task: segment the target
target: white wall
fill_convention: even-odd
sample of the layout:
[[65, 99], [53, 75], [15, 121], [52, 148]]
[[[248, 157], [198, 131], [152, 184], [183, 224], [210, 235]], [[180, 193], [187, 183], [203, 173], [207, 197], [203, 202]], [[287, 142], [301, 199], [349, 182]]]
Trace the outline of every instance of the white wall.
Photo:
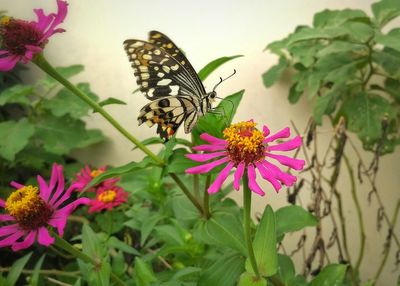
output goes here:
[[[80, 63], [85, 65], [85, 72], [74, 80], [88, 81], [96, 93], [102, 98], [115, 97], [127, 102], [127, 106], [111, 106], [106, 108], [120, 123], [141, 140], [155, 135], [155, 130], [144, 126], [138, 127], [136, 118], [139, 110], [147, 101], [141, 94], [130, 94], [137, 87], [130, 66], [122, 46], [124, 40], [130, 38], [146, 39], [148, 31], [155, 29], [164, 32], [185, 51], [193, 66], [198, 70], [217, 57], [241, 54], [245, 56], [230, 63], [221, 68], [204, 83], [209, 90], [218, 80], [219, 76], [226, 76], [236, 69], [237, 75], [220, 86], [218, 93], [223, 97], [245, 88], [246, 94], [236, 116], [235, 121], [253, 119], [261, 124], [268, 124], [273, 131], [290, 125], [290, 120], [294, 120], [302, 131], [311, 111], [309, 104], [304, 100], [293, 106], [287, 102], [288, 83], [283, 81], [268, 90], [262, 84], [261, 74], [276, 62], [276, 57], [262, 50], [270, 42], [284, 37], [300, 24], [311, 24], [313, 14], [323, 9], [359, 8], [369, 12], [370, 0], [339, 0], [335, 1], [319, 0], [287, 0], [219, 1], [205, 0], [199, 1], [177, 0], [162, 1], [128, 0], [111, 1], [101, 0], [70, 0], [68, 16], [63, 26], [68, 32], [53, 37], [46, 48], [45, 56], [55, 65], [62, 66]], [[87, 119], [89, 126], [102, 129], [109, 138], [107, 143], [95, 147], [88, 153], [77, 152], [76, 155], [93, 164], [122, 164], [132, 160], [139, 160], [143, 155], [138, 151], [131, 151], [132, 145], [97, 114]], [[381, 259], [381, 252], [386, 233], [377, 233], [375, 229], [376, 203], [368, 204], [365, 197], [370, 188], [365, 184], [358, 189], [364, 209], [368, 235], [367, 252], [361, 268], [363, 277], [368, 278], [374, 274]], [[400, 151], [383, 158], [377, 182], [390, 216], [393, 211], [400, 183], [398, 164]], [[47, 11], [55, 11], [55, 1], [41, 0], [30, 1], [16, 0], [0, 0], [0, 9], [8, 11], [14, 17], [34, 19], [32, 8], [45, 7]], [[277, 196], [266, 183], [262, 185], [268, 190], [266, 197], [255, 199], [257, 211], [262, 211], [267, 202], [275, 208], [286, 204], [285, 189]], [[392, 285], [400, 272], [394, 273], [394, 253], [391, 254], [379, 285]], [[338, 186], [344, 189], [346, 217], [350, 223], [357, 223], [347, 181]], [[355, 260], [358, 249], [357, 225], [353, 224], [349, 228], [351, 251]], [[293, 247], [298, 240], [293, 237], [290, 243]], [[298, 271], [303, 270], [298, 256]], [[241, 193], [235, 193], [234, 197], [240, 198]], [[179, 135], [184, 135], [182, 129]], [[33, 78], [37, 75], [30, 73]]]

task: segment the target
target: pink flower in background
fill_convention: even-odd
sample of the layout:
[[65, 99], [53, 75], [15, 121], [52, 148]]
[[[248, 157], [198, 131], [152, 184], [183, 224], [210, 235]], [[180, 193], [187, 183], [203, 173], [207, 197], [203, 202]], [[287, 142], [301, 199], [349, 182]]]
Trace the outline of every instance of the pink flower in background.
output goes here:
[[106, 187], [108, 186], [103, 186], [98, 189], [96, 193], [96, 198], [90, 202], [90, 207], [88, 213], [99, 212], [105, 209], [110, 210], [115, 207], [123, 203], [127, 202], [128, 197], [129, 193], [123, 190], [123, 188], [116, 186]]
[[47, 228], [50, 226], [57, 228], [58, 234], [62, 237], [68, 216], [74, 211], [76, 207], [82, 204], [89, 204], [90, 200], [87, 198], [81, 198], [66, 204], [76, 186], [74, 183], [65, 191], [65, 185], [62, 166], [54, 164], [52, 169], [52, 173], [49, 186], [41, 176], [37, 177], [39, 187], [35, 187], [31, 185], [25, 186], [15, 182], [10, 184], [18, 190], [10, 194], [6, 201], [0, 199], [0, 207], [5, 209], [6, 214], [0, 214], [0, 223], [9, 223], [0, 227], [0, 247], [11, 246], [14, 251], [16, 251], [30, 247], [37, 238], [39, 244], [48, 246], [54, 243], [54, 238], [50, 236]]
[[271, 160], [296, 170], [301, 170], [304, 166], [305, 161], [273, 153], [277, 151], [288, 151], [296, 149], [300, 147], [302, 143], [302, 137], [298, 136], [283, 143], [271, 144], [278, 139], [290, 137], [290, 129], [286, 128], [270, 136], [270, 131], [265, 125], [262, 132], [255, 128], [256, 124], [251, 119], [251, 121], [234, 124], [224, 130], [223, 134], [225, 139], [216, 138], [206, 133], [200, 135], [201, 139], [208, 142], [209, 144], [192, 147], [197, 151], [205, 152], [201, 154], [186, 154], [189, 159], [199, 162], [207, 162], [205, 164], [187, 169], [185, 173], [194, 174], [206, 173], [214, 168], [221, 165], [226, 165], [208, 189], [208, 193], [217, 193], [233, 168], [236, 168], [234, 175], [234, 188], [239, 191], [241, 178], [246, 171], [248, 179], [248, 186], [250, 190], [262, 196], [266, 195], [256, 181], [256, 169], [259, 172], [262, 178], [270, 182], [277, 192], [281, 189], [282, 185], [291, 186], [296, 182], [297, 178], [290, 174], [284, 172], [270, 161]]
[[[77, 190], [78, 191], [83, 191], [90, 182], [95, 178], [106, 171], [107, 167], [103, 166], [97, 169], [91, 168], [87, 165], [76, 175], [76, 176], [74, 183], [78, 185]], [[92, 192], [96, 191], [97, 188], [103, 186], [114, 186], [119, 180], [119, 178], [109, 178], [100, 183], [99, 185], [93, 186], [87, 190], [86, 191]]]
[[0, 22], [0, 35], [2, 39], [0, 54], [0, 71], [8, 71], [14, 68], [17, 62], [27, 63], [33, 59], [34, 55], [41, 52], [51, 36], [56, 33], [64, 32], [66, 30], [56, 27], [64, 21], [67, 13], [67, 2], [59, 0], [57, 0], [58, 9], [57, 14], [53, 13], [45, 15], [43, 9], [34, 9], [34, 11], [37, 16], [37, 21], [28, 21], [7, 17], [3, 17]]

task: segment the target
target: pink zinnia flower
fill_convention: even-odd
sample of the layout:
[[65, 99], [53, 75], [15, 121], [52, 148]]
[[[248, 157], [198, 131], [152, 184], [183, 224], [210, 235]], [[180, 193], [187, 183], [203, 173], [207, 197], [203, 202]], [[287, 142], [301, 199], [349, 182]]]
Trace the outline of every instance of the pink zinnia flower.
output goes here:
[[96, 194], [96, 198], [90, 202], [90, 207], [88, 213], [99, 212], [105, 209], [110, 210], [115, 207], [123, 203], [127, 202], [128, 197], [129, 193], [124, 191], [122, 187], [114, 186], [110, 187], [104, 186], [98, 189]]
[[76, 185], [71, 185], [65, 192], [64, 187], [63, 167], [54, 163], [52, 170], [52, 175], [48, 186], [41, 176], [37, 177], [39, 188], [31, 185], [25, 186], [14, 181], [10, 184], [18, 190], [10, 194], [6, 201], [0, 199], [0, 207], [5, 209], [6, 214], [0, 214], [0, 222], [8, 222], [9, 224], [0, 227], [0, 247], [12, 246], [12, 250], [16, 251], [30, 247], [37, 238], [39, 243], [43, 245], [48, 246], [54, 243], [54, 238], [50, 236], [47, 227], [51, 226], [57, 228], [59, 236], [63, 235], [64, 230], [68, 216], [73, 212], [76, 207], [82, 204], [87, 204], [91, 201], [87, 198], [81, 198], [67, 204], [64, 204], [69, 198]]
[[248, 179], [248, 186], [250, 190], [262, 196], [266, 195], [256, 181], [256, 169], [265, 180], [269, 181], [277, 192], [281, 189], [282, 185], [291, 186], [296, 182], [297, 178], [290, 174], [286, 173], [269, 161], [271, 159], [276, 161], [281, 164], [297, 170], [303, 169], [305, 161], [291, 158], [284, 155], [274, 154], [275, 151], [288, 151], [296, 149], [300, 147], [302, 143], [301, 137], [299, 136], [285, 142], [276, 144], [270, 144], [278, 139], [290, 137], [290, 129], [286, 128], [269, 137], [270, 131], [265, 125], [262, 132], [255, 128], [256, 124], [251, 119], [251, 121], [234, 124], [224, 130], [223, 134], [225, 139], [216, 138], [206, 133], [200, 135], [201, 139], [210, 143], [192, 148], [197, 151], [204, 151], [204, 154], [189, 154], [185, 155], [190, 159], [199, 162], [212, 161], [205, 164], [187, 169], [185, 173], [196, 174], [206, 173], [214, 168], [221, 165], [226, 164], [215, 180], [208, 189], [208, 193], [213, 193], [218, 192], [221, 186], [227, 178], [232, 169], [236, 168], [234, 175], [234, 188], [239, 191], [242, 175], [247, 172]]
[[67, 13], [67, 2], [59, 0], [57, 0], [58, 10], [57, 14], [51, 12], [49, 15], [45, 15], [42, 9], [34, 9], [34, 11], [37, 16], [37, 21], [28, 21], [7, 17], [3, 17], [0, 23], [0, 33], [2, 40], [0, 54], [0, 71], [8, 71], [14, 68], [17, 62], [21, 61], [24, 63], [31, 61], [34, 55], [41, 52], [51, 36], [56, 33], [64, 32], [66, 30], [59, 28], [55, 28], [64, 21]]
[[[88, 184], [95, 178], [106, 171], [107, 167], [103, 166], [97, 169], [92, 168], [92, 169], [87, 165], [77, 174], [76, 175], [76, 179], [73, 181], [78, 185], [77, 190], [77, 191], [81, 191], [85, 189]], [[105, 186], [109, 186], [110, 187], [115, 185], [119, 180], [119, 178], [110, 178], [105, 180], [100, 184], [96, 186], [90, 187], [87, 191], [91, 192], [96, 191], [97, 186], [98, 187]]]

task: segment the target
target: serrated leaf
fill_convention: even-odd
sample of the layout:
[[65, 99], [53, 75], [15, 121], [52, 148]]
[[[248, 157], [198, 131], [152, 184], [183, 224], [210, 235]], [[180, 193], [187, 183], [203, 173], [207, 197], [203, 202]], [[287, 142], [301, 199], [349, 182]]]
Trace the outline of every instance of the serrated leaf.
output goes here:
[[264, 278], [260, 277], [260, 278], [255, 277], [253, 273], [245, 272], [241, 274], [239, 281], [238, 286], [267, 286], [267, 282]]
[[[257, 228], [253, 244], [254, 252], [259, 271], [261, 275], [267, 277], [271, 276], [277, 272], [278, 263], [277, 259], [276, 232], [276, 227], [275, 216], [273, 211], [271, 207], [267, 205], [264, 210], [263, 215]], [[249, 259], [246, 262], [246, 270], [250, 273], [254, 273], [252, 268]]]
[[[62, 117], [65, 115], [69, 114], [72, 118], [79, 119], [84, 116], [88, 115], [91, 108], [88, 104], [69, 90], [67, 88], [63, 88], [52, 98], [46, 100], [42, 102], [43, 108], [50, 110], [52, 114], [58, 117]], [[90, 98], [95, 101], [98, 101], [98, 96], [91, 91], [88, 83], [80, 83], [76, 86]]]
[[12, 103], [29, 104], [30, 102], [28, 96], [32, 94], [34, 90], [34, 86], [17, 84], [4, 90], [0, 93], [0, 106], [2, 106], [8, 103]]
[[81, 148], [103, 141], [104, 137], [100, 130], [85, 130], [85, 122], [74, 119], [68, 116], [60, 117], [54, 117], [49, 115], [41, 118], [42, 120], [36, 124], [36, 135], [43, 143], [43, 147], [46, 151], [57, 154], [65, 154], [76, 148]]
[[347, 265], [337, 264], [330, 264], [323, 268], [321, 272], [310, 282], [310, 286], [341, 286], [345, 277], [346, 269], [347, 269]]
[[35, 265], [32, 276], [29, 282], [29, 285], [34, 286], [38, 286], [39, 280], [40, 271], [45, 257], [45, 254], [43, 254], [39, 259]]
[[142, 160], [143, 161], [137, 162], [131, 162], [121, 166], [113, 168], [111, 168], [97, 176], [87, 185], [85, 189], [89, 189], [91, 187], [96, 185], [105, 180], [109, 178], [117, 177], [140, 170], [144, 169], [150, 166], [154, 165], [154, 161], [147, 157]]
[[227, 57], [222, 57], [212, 61], [212, 62], [209, 63], [199, 71], [198, 75], [201, 81], [204, 81], [212, 72], [225, 63], [232, 60], [236, 58], [242, 57], [244, 55], [237, 55], [233, 56]]
[[398, 36], [393, 36], [389, 34], [377, 34], [375, 37], [375, 41], [379, 44], [381, 44], [385, 46], [386, 47], [388, 47], [397, 51], [400, 52], [400, 40]]
[[26, 147], [35, 130], [34, 126], [25, 118], [23, 118], [17, 122], [13, 121], [7, 121], [0, 123], [0, 139], [1, 137], [0, 146], [0, 156], [10, 161], [14, 160], [16, 154]]
[[204, 270], [198, 281], [198, 286], [211, 286], [209, 285], [218, 286], [232, 286], [237, 285], [237, 280], [239, 276], [244, 270], [244, 261], [243, 256], [237, 253], [229, 253], [218, 258], [211, 266]]
[[285, 233], [297, 231], [303, 229], [304, 227], [315, 226], [318, 224], [317, 218], [310, 213], [299, 206], [292, 205], [290, 206], [282, 207], [275, 212], [276, 218], [276, 234], [278, 238]]
[[400, 14], [400, 6], [398, 0], [382, 0], [380, 1], [372, 4], [371, 8], [374, 16], [377, 22], [380, 26], [383, 26], [393, 19], [399, 16]]
[[136, 257], [135, 260], [135, 265], [134, 269], [136, 285], [139, 286], [147, 286], [151, 284], [152, 282], [156, 282], [158, 280], [157, 279], [152, 269], [145, 261], [138, 257]]
[[116, 98], [110, 97], [106, 99], [99, 102], [98, 104], [103, 107], [103, 106], [110, 105], [118, 104], [119, 105], [126, 105], [127, 103], [121, 100], [120, 100]]
[[288, 67], [288, 63], [285, 57], [280, 57], [279, 62], [278, 64], [273, 66], [267, 71], [262, 75], [263, 81], [265, 87], [271, 87], [281, 76], [284, 70]]
[[16, 283], [24, 268], [26, 264], [30, 258], [32, 254], [32, 252], [30, 252], [30, 253], [17, 260], [12, 264], [11, 269], [7, 276], [6, 281], [6, 286], [14, 286]]
[[346, 21], [359, 18], [365, 18], [369, 16], [363, 11], [354, 9], [332, 10], [327, 9], [322, 11], [315, 14], [313, 21], [313, 26], [321, 28], [324, 27], [329, 26], [333, 27], [342, 25]]

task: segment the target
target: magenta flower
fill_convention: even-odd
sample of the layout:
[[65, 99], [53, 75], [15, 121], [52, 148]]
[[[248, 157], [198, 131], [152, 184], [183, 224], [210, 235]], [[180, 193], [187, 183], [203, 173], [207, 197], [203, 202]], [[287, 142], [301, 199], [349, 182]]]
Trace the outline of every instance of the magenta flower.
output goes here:
[[[76, 173], [76, 178], [73, 182], [78, 185], [77, 190], [78, 191], [83, 191], [90, 182], [95, 178], [106, 171], [107, 167], [103, 166], [97, 169], [91, 169], [87, 164], [77, 175]], [[119, 178], [110, 178], [105, 180], [100, 184], [92, 187], [85, 191], [93, 192], [96, 191], [96, 188], [104, 186], [107, 187], [111, 187], [115, 185], [119, 180]]]
[[34, 9], [34, 11], [37, 16], [37, 21], [33, 21], [29, 22], [24, 20], [16, 19], [8, 17], [3, 17], [0, 24], [0, 35], [2, 39], [0, 54], [0, 71], [8, 71], [14, 68], [17, 62], [27, 63], [33, 59], [34, 55], [41, 52], [51, 36], [56, 33], [64, 32], [66, 30], [56, 27], [64, 21], [67, 13], [67, 2], [61, 0], [57, 0], [58, 9], [57, 14], [51, 12], [49, 15], [45, 15], [43, 9]]
[[88, 213], [99, 212], [105, 209], [110, 210], [115, 207], [123, 203], [127, 202], [128, 197], [129, 193], [124, 191], [122, 187], [114, 186], [110, 187], [104, 186], [98, 189], [96, 194], [96, 198], [90, 202], [90, 207]]
[[44, 179], [39, 175], [37, 178], [39, 188], [31, 185], [25, 186], [14, 181], [10, 184], [18, 190], [10, 194], [6, 201], [0, 199], [0, 207], [5, 209], [6, 214], [0, 214], [0, 223], [9, 223], [0, 227], [0, 247], [12, 246], [12, 250], [16, 251], [30, 247], [37, 238], [39, 244], [48, 246], [54, 243], [54, 238], [50, 236], [49, 232], [47, 228], [51, 226], [56, 228], [60, 236], [62, 237], [68, 216], [74, 211], [76, 207], [82, 204], [89, 204], [90, 200], [87, 198], [81, 198], [66, 204], [66, 201], [70, 198], [72, 191], [76, 188], [75, 184], [71, 185], [66, 191], [64, 189], [65, 185], [62, 166], [54, 164], [52, 169], [52, 173], [49, 185], [47, 185]]
[[212, 161], [205, 164], [187, 169], [185, 173], [194, 174], [206, 173], [218, 166], [225, 164], [225, 166], [216, 179], [209, 187], [208, 193], [217, 193], [233, 168], [236, 168], [234, 175], [234, 189], [239, 190], [242, 176], [246, 171], [248, 178], [248, 186], [250, 190], [262, 196], [266, 195], [256, 181], [256, 169], [260, 173], [262, 178], [270, 182], [277, 192], [281, 189], [282, 185], [291, 186], [296, 182], [297, 178], [290, 174], [284, 172], [278, 167], [269, 161], [270, 159], [288, 167], [298, 170], [303, 169], [305, 161], [292, 158], [282, 155], [273, 153], [276, 151], [288, 151], [296, 149], [300, 147], [302, 143], [301, 137], [299, 136], [285, 142], [276, 144], [270, 144], [278, 139], [290, 137], [290, 129], [286, 128], [269, 137], [270, 131], [265, 125], [262, 132], [255, 128], [256, 124], [251, 119], [251, 121], [234, 124], [224, 130], [223, 134], [225, 139], [216, 138], [206, 133], [201, 134], [200, 138], [210, 144], [195, 146], [193, 149], [197, 151], [205, 151], [201, 154], [189, 154], [185, 155], [190, 159], [199, 162]]

